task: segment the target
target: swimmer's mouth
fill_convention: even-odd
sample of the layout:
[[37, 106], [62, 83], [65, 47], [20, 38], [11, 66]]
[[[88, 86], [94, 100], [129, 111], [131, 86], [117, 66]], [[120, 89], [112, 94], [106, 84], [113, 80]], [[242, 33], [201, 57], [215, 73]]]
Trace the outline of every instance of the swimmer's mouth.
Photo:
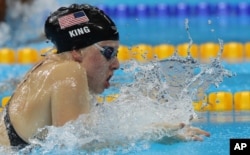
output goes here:
[[106, 88], [110, 87], [110, 82], [109, 82], [112, 77], [112, 75], [111, 75], [106, 79], [105, 86]]
[[112, 77], [112, 75], [110, 75], [107, 79], [108, 82]]

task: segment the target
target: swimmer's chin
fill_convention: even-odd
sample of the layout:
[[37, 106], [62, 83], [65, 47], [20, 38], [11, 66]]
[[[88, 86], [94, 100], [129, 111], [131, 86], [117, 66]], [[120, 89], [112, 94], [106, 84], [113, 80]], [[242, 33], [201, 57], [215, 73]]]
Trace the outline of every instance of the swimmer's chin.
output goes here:
[[101, 88], [96, 89], [92, 90], [94, 89], [89, 89], [89, 93], [93, 95], [98, 95], [104, 92], [105, 89], [109, 89], [104, 87], [104, 86]]

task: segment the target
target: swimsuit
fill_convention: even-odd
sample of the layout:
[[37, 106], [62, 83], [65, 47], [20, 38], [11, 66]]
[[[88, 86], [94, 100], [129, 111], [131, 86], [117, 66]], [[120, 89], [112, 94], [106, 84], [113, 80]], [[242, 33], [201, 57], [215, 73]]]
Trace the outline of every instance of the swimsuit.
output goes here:
[[30, 145], [22, 139], [16, 132], [10, 120], [9, 111], [8, 113], [9, 105], [8, 103], [6, 107], [6, 112], [4, 118], [4, 120], [5, 124], [9, 139], [10, 143], [10, 145], [19, 148], [17, 149], [21, 149], [27, 146], [28, 145]]

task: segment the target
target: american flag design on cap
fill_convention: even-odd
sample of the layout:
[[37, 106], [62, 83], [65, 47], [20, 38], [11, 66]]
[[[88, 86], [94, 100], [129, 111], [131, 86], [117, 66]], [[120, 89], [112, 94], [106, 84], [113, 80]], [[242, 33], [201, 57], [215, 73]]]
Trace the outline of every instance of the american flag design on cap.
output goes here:
[[73, 26], [78, 24], [85, 23], [89, 21], [89, 19], [86, 15], [84, 11], [80, 11], [78, 12], [72, 13], [61, 17], [59, 18], [58, 19], [59, 24], [61, 29], [65, 29], [65, 28]]

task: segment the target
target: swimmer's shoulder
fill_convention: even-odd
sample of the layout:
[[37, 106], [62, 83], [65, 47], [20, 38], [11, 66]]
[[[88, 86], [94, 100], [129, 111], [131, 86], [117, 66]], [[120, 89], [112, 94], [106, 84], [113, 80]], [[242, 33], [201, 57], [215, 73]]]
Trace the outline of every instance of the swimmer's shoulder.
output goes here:
[[63, 61], [65, 62], [56, 63], [58, 64], [53, 64], [53, 66], [49, 66], [53, 68], [53, 71], [51, 73], [52, 77], [54, 77], [54, 79], [58, 79], [71, 78], [79, 78], [77, 77], [83, 78], [81, 77], [86, 76], [86, 73], [85, 68], [82, 67], [78, 62], [72, 61]]
[[67, 68], [65, 69], [70, 68], [74, 70], [75, 69], [82, 69], [81, 65], [79, 65], [81, 64], [75, 61], [63, 61], [61, 62], [60, 62], [56, 65], [58, 69], [63, 69]]

